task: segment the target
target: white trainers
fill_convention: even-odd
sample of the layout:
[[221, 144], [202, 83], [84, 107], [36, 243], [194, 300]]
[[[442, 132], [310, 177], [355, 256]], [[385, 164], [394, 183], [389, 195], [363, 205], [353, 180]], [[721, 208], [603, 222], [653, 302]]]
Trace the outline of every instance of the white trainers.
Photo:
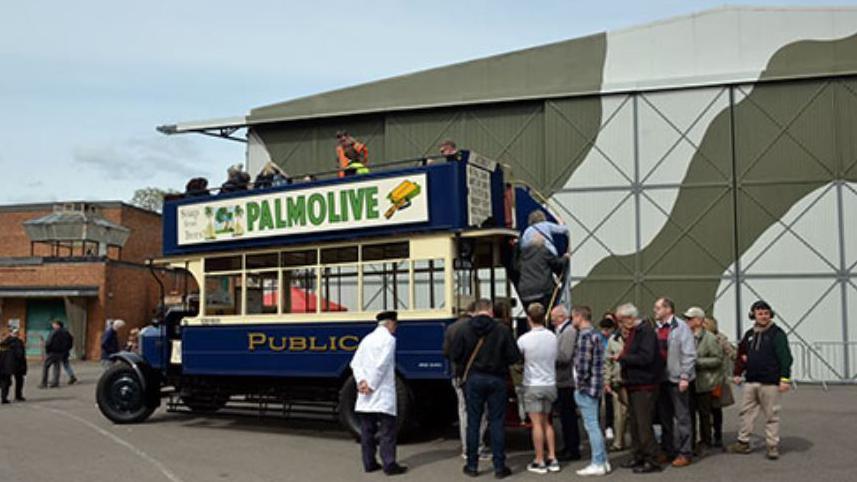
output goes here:
[[614, 432], [612, 428], [610, 427], [608, 427], [605, 431], [605, 438], [609, 440], [613, 440], [614, 438]]
[[547, 464], [547, 468], [549, 472], [553, 472], [554, 473], [559, 472], [561, 471], [561, 467], [557, 459], [548, 459]]
[[537, 463], [534, 461], [526, 466], [527, 471], [543, 475], [548, 473], [548, 467], [543, 463]]
[[578, 470], [576, 473], [580, 476], [602, 476], [607, 475], [608, 471], [608, 464], [600, 465], [591, 464], [583, 469]]

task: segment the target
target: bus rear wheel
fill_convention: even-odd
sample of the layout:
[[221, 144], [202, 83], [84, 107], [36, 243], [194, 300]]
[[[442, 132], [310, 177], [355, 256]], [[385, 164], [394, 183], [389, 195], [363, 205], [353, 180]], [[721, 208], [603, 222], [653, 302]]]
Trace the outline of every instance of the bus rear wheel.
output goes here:
[[115, 363], [99, 379], [96, 391], [97, 405], [104, 416], [113, 422], [119, 424], [128, 424], [142, 422], [150, 416], [156, 408], [149, 400], [136, 371], [125, 363]]
[[[354, 377], [350, 375], [344, 383], [339, 393], [338, 409], [340, 424], [359, 441], [361, 431], [361, 425], [358, 413], [354, 410], [358, 394]], [[406, 439], [414, 430], [418, 424], [415, 421], [413, 392], [405, 381], [397, 376], [396, 380], [397, 410], [397, 438]]]

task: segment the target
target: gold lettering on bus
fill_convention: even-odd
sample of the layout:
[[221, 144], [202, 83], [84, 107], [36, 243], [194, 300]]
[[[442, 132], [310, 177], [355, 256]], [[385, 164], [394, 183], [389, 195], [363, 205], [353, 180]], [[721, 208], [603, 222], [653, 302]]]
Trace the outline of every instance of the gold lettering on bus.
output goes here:
[[307, 347], [307, 339], [304, 337], [291, 337], [289, 340], [289, 351], [306, 351]]
[[324, 344], [318, 346], [316, 337], [315, 338], [314, 336], [309, 338], [310, 342], [309, 351], [318, 352], [324, 352], [328, 350], [328, 346]]
[[359, 339], [357, 336], [349, 335], [347, 336], [340, 337], [339, 342], [339, 349], [343, 351], [355, 351], [359, 343]]
[[269, 337], [269, 346], [270, 350], [276, 352], [281, 351], [285, 351], [288, 346], [287, 341], [287, 337], [281, 337], [279, 346], [276, 343], [274, 337]]
[[281, 337], [270, 336], [261, 332], [250, 332], [247, 334], [248, 340], [248, 351], [254, 351], [267, 349], [274, 352], [281, 352], [285, 351], [294, 352], [302, 352], [306, 351], [317, 352], [326, 352], [341, 351], [352, 352], [356, 350], [359, 343], [359, 337], [352, 335], [347, 335], [339, 337], [333, 335], [324, 340], [314, 336], [307, 337], [301, 336], [279, 336]]
[[257, 345], [262, 345], [266, 343], [267, 337], [264, 333], [248, 333], [248, 340], [249, 344], [248, 349], [250, 351], [255, 351]]

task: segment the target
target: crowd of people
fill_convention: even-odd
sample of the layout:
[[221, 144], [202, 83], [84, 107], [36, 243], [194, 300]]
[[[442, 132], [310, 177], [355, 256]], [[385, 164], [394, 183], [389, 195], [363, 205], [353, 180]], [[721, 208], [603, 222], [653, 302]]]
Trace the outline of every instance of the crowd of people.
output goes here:
[[[567, 233], [567, 228], [547, 220], [542, 211], [530, 213], [528, 226], [516, 248], [511, 270], [526, 313], [526, 326], [513, 326], [508, 305], [484, 299], [474, 302], [458, 320], [446, 328], [443, 349], [453, 368], [453, 386], [457, 396], [464, 474], [477, 477], [479, 460], [492, 460], [496, 478], [509, 476], [505, 453], [505, 425], [508, 381], [514, 382], [521, 417], [531, 428], [534, 457], [526, 470], [540, 474], [561, 471], [560, 463], [582, 459], [581, 422], [589, 443], [590, 463], [576, 473], [581, 476], [602, 476], [613, 470], [608, 453], [630, 449], [630, 457], [620, 466], [642, 474], [662, 471], [666, 465], [682, 468], [715, 449], [723, 450], [723, 409], [736, 403], [731, 384], [743, 385], [740, 406], [740, 426], [737, 441], [724, 449], [732, 453], [751, 453], [750, 436], [760, 411], [765, 419], [766, 457], [779, 459], [779, 395], [789, 390], [792, 360], [786, 333], [773, 322], [775, 314], [769, 303], [759, 300], [750, 307], [749, 318], [754, 322], [735, 348], [701, 307], [690, 307], [677, 317], [675, 302], [664, 296], [655, 301], [650, 319], [645, 319], [634, 304], [622, 304], [595, 323], [589, 306], [576, 305], [569, 311], [557, 301], [558, 282], [554, 279], [567, 267], [567, 255], [560, 255], [553, 241]], [[357, 411], [372, 415], [375, 405], [366, 401], [389, 393], [387, 419], [366, 418], [369, 427], [380, 426], [383, 465], [374, 462], [375, 428], [365, 429], [364, 467], [394, 474], [404, 470], [395, 460], [395, 382], [392, 378], [395, 322], [385, 321], [384, 354], [367, 355], [378, 347], [362, 341], [352, 365], [359, 388]], [[371, 365], [389, 380], [357, 370], [357, 366]], [[558, 447], [554, 419], [558, 419], [562, 444]], [[382, 320], [396, 319], [394, 312], [380, 315]]]
[[[751, 453], [750, 437], [760, 411], [765, 421], [766, 458], [779, 459], [779, 398], [790, 386], [791, 357], [785, 332], [773, 323], [774, 311], [765, 301], [756, 301], [749, 310], [754, 326], [745, 333], [736, 349], [717, 329], [716, 321], [698, 307], [690, 307], [677, 317], [673, 301], [663, 296], [655, 302], [652, 319], [643, 319], [637, 307], [627, 303], [606, 314], [596, 327], [589, 306], [574, 306], [569, 314], [562, 304], [549, 311], [538, 301], [526, 306], [527, 329], [516, 340], [506, 307], [482, 298], [471, 305], [465, 315], [448, 327], [443, 348], [454, 370], [453, 385], [458, 396], [460, 432], [466, 475], [479, 476], [478, 461], [491, 459], [497, 479], [512, 474], [506, 463], [505, 423], [508, 398], [507, 387], [516, 370], [523, 369], [518, 396], [531, 428], [534, 457], [525, 469], [538, 474], [561, 471], [560, 462], [580, 460], [583, 454], [579, 426], [581, 421], [589, 443], [590, 463], [576, 473], [581, 476], [602, 476], [614, 471], [608, 453], [630, 449], [630, 457], [620, 466], [639, 474], [663, 471], [664, 466], [686, 467], [716, 448], [739, 454]], [[379, 328], [360, 343], [351, 365], [359, 391], [356, 409], [363, 423], [362, 440], [364, 468], [369, 472], [382, 469], [391, 476], [406, 471], [395, 459], [396, 405], [394, 367], [396, 312], [379, 314]], [[743, 385], [737, 441], [723, 449], [723, 409], [735, 403], [730, 384]], [[562, 434], [560, 448], [553, 423], [556, 417]], [[379, 442], [383, 464], [376, 461], [375, 452]], [[486, 431], [490, 455], [485, 450]]]

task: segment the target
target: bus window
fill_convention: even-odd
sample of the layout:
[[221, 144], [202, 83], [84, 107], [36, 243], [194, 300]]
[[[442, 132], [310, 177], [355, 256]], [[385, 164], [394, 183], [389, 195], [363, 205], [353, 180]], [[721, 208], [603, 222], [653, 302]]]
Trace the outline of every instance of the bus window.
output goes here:
[[[407, 310], [409, 306], [409, 277], [408, 260], [363, 264], [363, 311]], [[364, 248], [364, 255], [367, 253]]]
[[388, 243], [384, 244], [364, 245], [362, 248], [362, 261], [376, 261], [392, 259], [405, 259], [409, 258], [409, 242], [405, 241], [404, 242]]
[[432, 260], [416, 260], [413, 262], [414, 278], [414, 304], [413, 309], [420, 310], [444, 308], [446, 302], [445, 297], [446, 293], [445, 288], [445, 268], [443, 259], [436, 259]]
[[207, 275], [205, 278], [205, 315], [237, 315], [241, 314], [241, 274], [227, 274], [225, 275]]
[[317, 265], [317, 250], [312, 249], [310, 250], [294, 251], [281, 253], [281, 267], [293, 267], [313, 265]]
[[205, 272], [226, 271], [236, 271], [242, 269], [242, 264], [241, 255], [236, 256], [205, 258]]
[[[256, 273], [248, 272], [246, 276], [247, 287], [246, 292], [246, 314], [270, 314], [277, 313], [277, 299], [279, 292], [278, 272], [274, 271], [267, 271]], [[249, 265], [250, 258], [249, 255], [247, 260]]]
[[264, 254], [246, 255], [246, 270], [270, 268], [277, 268], [279, 264], [279, 253], [268, 253]]
[[[354, 264], [352, 265], [336, 265], [323, 268], [320, 293], [321, 299], [321, 312], [336, 311], [359, 311], [358, 300], [358, 266]], [[356, 246], [353, 253], [356, 255]], [[321, 258], [324, 259], [324, 251]]]
[[343, 246], [345, 247], [340, 247], [324, 249], [321, 250], [321, 263], [324, 264], [349, 263], [358, 261], [358, 246]]
[[283, 269], [283, 286], [282, 313], [286, 314], [291, 313], [316, 313], [318, 300], [316, 291], [317, 273], [317, 268], [313, 267], [298, 269]]

